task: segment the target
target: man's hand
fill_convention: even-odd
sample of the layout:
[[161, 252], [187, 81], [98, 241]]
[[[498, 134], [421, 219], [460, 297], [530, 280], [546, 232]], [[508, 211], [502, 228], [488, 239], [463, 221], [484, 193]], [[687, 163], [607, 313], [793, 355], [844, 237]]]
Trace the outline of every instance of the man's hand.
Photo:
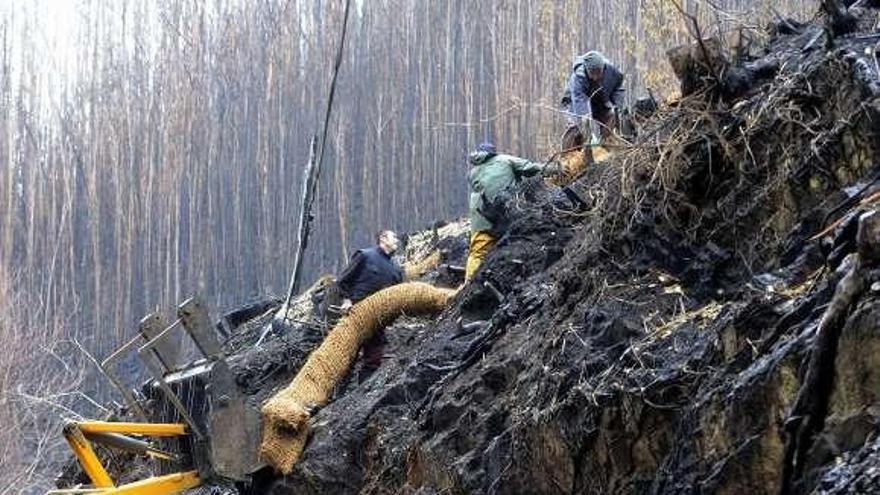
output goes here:
[[353, 304], [351, 300], [349, 299], [344, 299], [341, 304], [339, 308], [341, 313], [344, 314], [348, 313], [351, 308]]

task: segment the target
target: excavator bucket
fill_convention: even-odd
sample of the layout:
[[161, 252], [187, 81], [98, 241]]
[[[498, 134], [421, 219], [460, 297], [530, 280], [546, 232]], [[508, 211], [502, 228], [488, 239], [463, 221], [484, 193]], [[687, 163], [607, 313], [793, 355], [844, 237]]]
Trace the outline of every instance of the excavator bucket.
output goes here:
[[[132, 415], [137, 416], [142, 422], [71, 422], [65, 427], [64, 435], [85, 473], [92, 482], [91, 493], [170, 495], [198, 485], [209, 479], [248, 481], [252, 473], [264, 466], [258, 455], [260, 436], [260, 415], [257, 406], [239, 388], [222, 348], [218, 325], [213, 324], [203, 303], [197, 298], [192, 298], [179, 305], [176, 322], [168, 324], [158, 315], [150, 315], [142, 320], [136, 337], [124, 345], [99, 364], [102, 371], [119, 390]], [[183, 466], [186, 471], [148, 478], [128, 485], [117, 486], [92, 446], [93, 441], [114, 449], [138, 452], [153, 458], [174, 463], [161, 465], [159, 471], [179, 470]], [[145, 400], [137, 400], [113, 371], [113, 365], [127, 354], [136, 352], [152, 378], [142, 389]], [[181, 330], [190, 337], [202, 358], [180, 365], [176, 332]], [[162, 448], [139, 437], [170, 437]], [[53, 493], [82, 493], [82, 489], [74, 488]]]

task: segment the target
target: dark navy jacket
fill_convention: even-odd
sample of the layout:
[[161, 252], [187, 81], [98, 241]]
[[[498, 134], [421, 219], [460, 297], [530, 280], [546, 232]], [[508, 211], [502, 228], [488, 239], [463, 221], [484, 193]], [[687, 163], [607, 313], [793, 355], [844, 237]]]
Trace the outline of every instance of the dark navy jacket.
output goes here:
[[595, 83], [587, 77], [582, 55], [575, 60], [570, 78], [562, 100], [562, 107], [573, 115], [569, 117], [582, 116], [590, 113], [598, 118], [606, 114], [611, 105], [619, 107], [623, 104], [624, 89], [623, 85], [624, 77], [622, 73], [610, 63], [606, 61], [602, 77], [599, 82]]
[[403, 282], [403, 272], [398, 263], [378, 246], [358, 250], [352, 258], [349, 264], [338, 279], [337, 283], [345, 297], [355, 303], [384, 288]]

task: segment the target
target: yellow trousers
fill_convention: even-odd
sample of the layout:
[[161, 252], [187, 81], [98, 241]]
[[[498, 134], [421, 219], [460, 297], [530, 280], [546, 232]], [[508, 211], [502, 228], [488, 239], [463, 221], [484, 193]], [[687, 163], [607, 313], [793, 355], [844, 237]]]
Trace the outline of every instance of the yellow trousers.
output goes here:
[[497, 243], [497, 239], [489, 231], [479, 231], [471, 234], [466, 269], [465, 280], [470, 281], [474, 276], [485, 257]]

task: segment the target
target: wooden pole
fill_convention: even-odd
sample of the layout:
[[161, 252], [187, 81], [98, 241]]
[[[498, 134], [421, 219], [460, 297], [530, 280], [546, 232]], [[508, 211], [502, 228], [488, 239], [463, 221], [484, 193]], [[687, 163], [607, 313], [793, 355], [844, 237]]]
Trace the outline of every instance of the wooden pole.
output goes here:
[[294, 263], [287, 294], [282, 310], [285, 318], [287, 309], [293, 296], [298, 290], [300, 283], [302, 262], [307, 245], [310, 231], [311, 221], [314, 218], [311, 211], [315, 196], [316, 188], [319, 176], [316, 164], [317, 136], [313, 136], [311, 142], [309, 160], [304, 173], [302, 199], [297, 236], [297, 249], [294, 256]]

